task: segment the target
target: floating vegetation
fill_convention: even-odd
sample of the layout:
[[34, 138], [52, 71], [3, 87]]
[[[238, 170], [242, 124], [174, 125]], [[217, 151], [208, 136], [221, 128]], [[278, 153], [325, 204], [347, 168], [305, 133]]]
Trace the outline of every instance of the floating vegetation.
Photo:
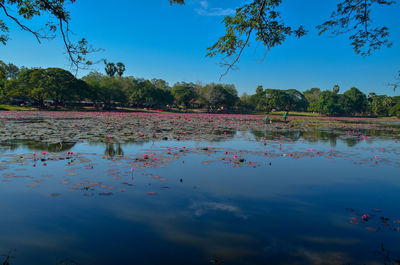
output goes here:
[[[0, 114], [2, 139], [0, 146], [0, 198], [8, 203], [1, 205], [3, 228], [0, 234], [0, 242], [12, 246], [29, 248], [28, 254], [36, 253], [39, 248], [54, 254], [64, 248], [71, 252], [71, 258], [99, 255], [99, 260], [108, 255], [132, 255], [128, 253], [160, 251], [160, 257], [166, 254], [180, 257], [181, 247], [188, 255], [177, 261], [220, 264], [323, 264], [326, 259], [335, 264], [374, 264], [375, 260], [361, 254], [368, 246], [367, 239], [388, 238], [393, 242], [400, 230], [400, 218], [396, 201], [399, 183], [397, 173], [400, 166], [400, 128], [382, 120], [337, 118], [292, 117], [288, 123], [265, 124], [261, 116], [248, 115], [171, 114], [142, 113], [6, 112]], [[301, 241], [302, 234], [319, 233], [313, 242]], [[2, 255], [0, 261], [8, 265], [13, 261], [10, 255]], [[349, 208], [343, 211], [343, 205], [352, 205], [356, 209]], [[157, 259], [156, 254], [145, 257]], [[330, 238], [334, 233], [339, 238]]]

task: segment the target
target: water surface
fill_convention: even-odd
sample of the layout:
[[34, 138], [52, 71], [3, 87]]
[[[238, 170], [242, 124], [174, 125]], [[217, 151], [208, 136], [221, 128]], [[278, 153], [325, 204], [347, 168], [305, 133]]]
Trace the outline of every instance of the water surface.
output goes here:
[[236, 130], [205, 140], [151, 140], [122, 143], [112, 138], [102, 142], [48, 143], [44, 141], [4, 139], [0, 149], [0, 254], [9, 255], [12, 264], [207, 264], [211, 263], [222, 264], [382, 264], [391, 262], [400, 257], [400, 155], [399, 133], [372, 127], [355, 129], [349, 134], [348, 129], [266, 130], [255, 128]]

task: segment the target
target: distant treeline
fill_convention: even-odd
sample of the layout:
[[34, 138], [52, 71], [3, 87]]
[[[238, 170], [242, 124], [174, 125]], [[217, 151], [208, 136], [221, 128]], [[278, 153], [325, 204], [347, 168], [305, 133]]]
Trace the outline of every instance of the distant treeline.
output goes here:
[[79, 80], [68, 71], [58, 68], [19, 68], [12, 64], [6, 64], [0, 61], [0, 102], [6, 104], [30, 105], [42, 108], [66, 108], [92, 106], [97, 109], [111, 109], [117, 107], [153, 108], [166, 109], [204, 109], [210, 112], [231, 112], [242, 113], [281, 111], [313, 112], [333, 116], [400, 116], [400, 96], [392, 97], [371, 93], [367, 96], [361, 91], [354, 87], [341, 94], [339, 86], [335, 85], [332, 89], [322, 91], [318, 88], [312, 88], [303, 92], [293, 89], [284, 90], [270, 89], [264, 89], [261, 85], [256, 88], [255, 94], [251, 95], [243, 94], [240, 98], [234, 85], [220, 84], [206, 84], [182, 82], [178, 82], [171, 87], [167, 82], [161, 79], [148, 80], [122, 76], [126, 67], [121, 63], [116, 64], [106, 63], [106, 75], [93, 71]]

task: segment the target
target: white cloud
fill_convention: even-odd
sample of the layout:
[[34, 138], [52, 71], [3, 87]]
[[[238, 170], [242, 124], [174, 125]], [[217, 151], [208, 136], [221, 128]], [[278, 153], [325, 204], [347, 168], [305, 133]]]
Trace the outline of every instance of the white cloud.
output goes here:
[[201, 8], [198, 8], [194, 10], [200, 15], [205, 16], [226, 16], [235, 14], [235, 10], [231, 8], [213, 8], [209, 7], [209, 5], [208, 1], [200, 1]]
[[232, 205], [222, 203], [212, 202], [197, 202], [192, 204], [191, 209], [194, 209], [195, 213], [193, 214], [196, 216], [202, 216], [208, 213], [213, 211], [228, 212], [234, 214], [237, 218], [247, 219], [247, 216], [243, 214], [241, 210], [237, 207]]
[[203, 9], [208, 9], [209, 5], [207, 1], [200, 1], [200, 5], [201, 5]]

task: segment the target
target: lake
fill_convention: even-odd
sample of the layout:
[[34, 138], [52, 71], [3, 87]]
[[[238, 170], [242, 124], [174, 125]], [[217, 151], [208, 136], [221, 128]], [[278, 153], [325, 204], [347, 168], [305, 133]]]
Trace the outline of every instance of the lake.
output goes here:
[[0, 256], [0, 264], [75, 264], [386, 264], [394, 264], [400, 257], [400, 134], [399, 120], [333, 118], [289, 117], [290, 123], [265, 124], [262, 116], [233, 115], [135, 113], [2, 112], [0, 116]]

